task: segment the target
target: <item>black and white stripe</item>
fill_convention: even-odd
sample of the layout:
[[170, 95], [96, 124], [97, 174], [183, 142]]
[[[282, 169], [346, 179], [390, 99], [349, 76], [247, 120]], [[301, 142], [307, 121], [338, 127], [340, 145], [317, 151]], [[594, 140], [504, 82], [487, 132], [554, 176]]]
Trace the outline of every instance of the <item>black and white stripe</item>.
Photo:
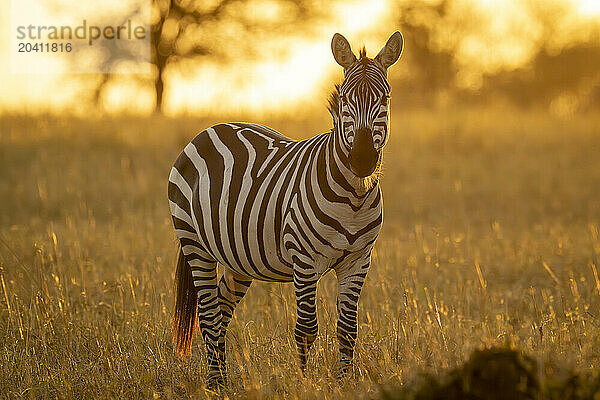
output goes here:
[[[306, 365], [307, 352], [317, 336], [316, 289], [319, 278], [332, 268], [339, 280], [338, 304], [338, 335], [340, 346], [341, 371], [345, 372], [351, 364], [357, 333], [357, 303], [370, 262], [371, 251], [382, 224], [382, 195], [378, 184], [376, 167], [381, 161], [381, 150], [388, 136], [388, 98], [390, 89], [385, 71], [399, 56], [402, 48], [400, 32], [396, 32], [375, 59], [368, 59], [363, 51], [357, 60], [346, 41], [339, 33], [334, 36], [332, 48], [337, 61], [342, 57], [355, 57], [344, 64], [345, 78], [339, 90], [332, 97], [330, 110], [334, 119], [334, 130], [303, 141], [294, 141], [264, 126], [245, 123], [225, 123], [208, 128], [193, 139], [179, 156], [171, 170], [168, 193], [173, 221], [181, 246], [178, 296], [182, 296], [176, 307], [176, 340], [180, 351], [186, 351], [194, 320], [184, 321], [182, 315], [196, 304], [189, 294], [197, 295], [197, 313], [202, 335], [207, 346], [210, 381], [218, 381], [224, 377], [225, 331], [237, 304], [245, 294], [254, 279], [276, 282], [294, 282], [297, 303], [295, 335], [302, 367]], [[364, 166], [363, 153], [376, 152], [375, 165]], [[217, 283], [217, 262], [224, 266], [224, 274]], [[373, 169], [368, 176], [357, 174], [356, 169]]]

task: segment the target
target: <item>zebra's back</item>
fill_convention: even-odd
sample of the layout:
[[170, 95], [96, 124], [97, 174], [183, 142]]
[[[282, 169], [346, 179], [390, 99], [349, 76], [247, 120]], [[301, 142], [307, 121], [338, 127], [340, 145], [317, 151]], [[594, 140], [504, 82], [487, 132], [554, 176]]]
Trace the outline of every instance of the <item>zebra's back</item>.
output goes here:
[[260, 125], [244, 123], [216, 125], [198, 134], [186, 147], [174, 164], [169, 181], [169, 197], [178, 237], [187, 242], [190, 248], [227, 266], [236, 272], [261, 280], [291, 281], [293, 275], [292, 266], [281, 254], [279, 240], [283, 214], [293, 190], [294, 167], [303, 153], [291, 150], [307, 144], [294, 141], [269, 128]]

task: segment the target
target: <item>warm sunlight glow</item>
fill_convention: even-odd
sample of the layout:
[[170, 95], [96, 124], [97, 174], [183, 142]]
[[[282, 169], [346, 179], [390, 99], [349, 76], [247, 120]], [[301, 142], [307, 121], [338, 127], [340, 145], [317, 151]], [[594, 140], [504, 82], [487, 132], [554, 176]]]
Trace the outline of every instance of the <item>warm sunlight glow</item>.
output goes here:
[[[386, 0], [363, 0], [337, 6], [333, 15], [338, 16], [335, 20], [319, 28], [319, 36], [310, 38], [290, 38], [287, 43], [280, 43], [286, 50], [286, 56], [279, 59], [270, 59], [258, 60], [254, 63], [246, 63], [242, 61], [229, 65], [221, 65], [215, 62], [205, 64], [195, 77], [190, 80], [174, 73], [168, 77], [174, 85], [172, 90], [168, 93], [167, 112], [174, 114], [185, 112], [238, 113], [241, 109], [257, 114], [268, 112], [288, 113], [297, 107], [309, 107], [314, 104], [323, 105], [327, 103], [323, 94], [316, 95], [317, 89], [332, 90], [331, 76], [339, 67], [333, 60], [330, 49], [330, 41], [333, 34], [338, 31], [346, 35], [356, 49], [365, 42], [359, 41], [361, 35], [377, 24], [381, 24], [386, 18], [385, 12], [387, 5]], [[381, 36], [379, 45], [383, 45], [387, 37]], [[264, 52], [267, 57], [273, 54]]]
[[[324, 113], [328, 94], [342, 78], [342, 70], [332, 58], [330, 42], [334, 32], [342, 33], [350, 42], [356, 54], [364, 44], [370, 57], [374, 57], [392, 32], [400, 29], [405, 35], [405, 50], [401, 60], [390, 72], [390, 80], [406, 82], [428, 81], [417, 96], [437, 96], [436, 90], [441, 88], [443, 97], [454, 91], [480, 92], [490, 88], [489, 80], [504, 74], [516, 74], [536, 65], [553, 70], [552, 63], [565, 64], [560, 58], [570, 52], [577, 56], [579, 49], [594, 58], [600, 31], [600, 0], [448, 0], [440, 12], [441, 0], [332, 0], [328, 2], [309, 2], [304, 14], [290, 1], [268, 0], [225, 2], [221, 0], [193, 0], [198, 12], [208, 12], [223, 3], [225, 11], [217, 17], [210, 14], [197, 25], [165, 17], [163, 21], [157, 8], [148, 7], [155, 17], [155, 27], [161, 26], [166, 61], [161, 66], [127, 58], [123, 45], [97, 50], [80, 47], [71, 59], [46, 52], [17, 52], [18, 27], [56, 25], [78, 26], [84, 17], [89, 25], [94, 21], [115, 21], [113, 14], [132, 15], [125, 11], [137, 4], [151, 4], [150, 0], [53, 0], [10, 0], [0, 4], [0, 24], [6, 33], [0, 41], [0, 53], [4, 62], [0, 66], [0, 111], [24, 110], [41, 112], [110, 113], [149, 114], [156, 110], [155, 103], [160, 86], [154, 83], [162, 70], [163, 96], [161, 112], [171, 116], [186, 114], [250, 117], [306, 115], [318, 110]], [[583, 67], [594, 64], [580, 58], [569, 60], [586, 73], [585, 83], [573, 93], [545, 93], [546, 98], [597, 97], [598, 76]], [[577, 78], [577, 74], [566, 73], [559, 83]], [[147, 54], [145, 61], [150, 60], [150, 44], [148, 39]], [[94, 70], [100, 65], [110, 65], [110, 69]], [[525, 80], [535, 79], [533, 74], [523, 75]], [[98, 90], [100, 81], [108, 84]], [[45, 6], [31, 7], [36, 2]]]
[[600, 1], [596, 0], [578, 0], [579, 6], [578, 5], [578, 10], [581, 14], [585, 14], [589, 16], [596, 16], [600, 15]]
[[460, 67], [456, 82], [459, 87], [475, 90], [481, 86], [484, 74], [491, 74], [503, 70], [516, 68], [528, 62], [535, 53], [542, 34], [541, 27], [531, 22], [534, 20], [525, 4], [519, 0], [508, 0], [501, 2], [489, 0], [456, 0], [448, 11], [458, 23], [463, 20], [465, 15], [477, 15], [479, 19], [479, 24], [469, 25], [464, 34], [458, 26], [457, 33], [450, 38], [446, 38], [450, 46], [456, 46], [456, 62]]

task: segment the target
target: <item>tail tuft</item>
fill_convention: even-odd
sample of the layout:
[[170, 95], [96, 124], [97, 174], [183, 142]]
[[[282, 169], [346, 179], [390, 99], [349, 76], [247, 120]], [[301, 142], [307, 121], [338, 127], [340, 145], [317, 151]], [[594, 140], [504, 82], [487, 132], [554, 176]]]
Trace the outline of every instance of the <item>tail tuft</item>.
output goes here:
[[175, 344], [176, 352], [182, 357], [190, 352], [191, 344], [197, 317], [197, 307], [198, 299], [197, 294], [192, 277], [191, 270], [188, 266], [180, 246], [178, 257], [175, 281], [175, 289], [176, 293], [175, 304], [175, 310], [173, 318], [173, 343]]

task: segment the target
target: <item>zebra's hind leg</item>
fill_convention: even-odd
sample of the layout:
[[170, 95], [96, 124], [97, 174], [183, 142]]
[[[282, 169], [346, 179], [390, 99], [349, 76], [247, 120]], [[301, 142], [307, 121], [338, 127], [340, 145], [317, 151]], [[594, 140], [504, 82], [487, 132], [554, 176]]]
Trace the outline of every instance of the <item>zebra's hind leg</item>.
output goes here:
[[224, 336], [228, 325], [233, 315], [235, 309], [237, 305], [245, 295], [252, 282], [252, 279], [244, 275], [239, 274], [226, 267], [225, 266], [223, 275], [219, 281], [218, 292], [222, 317], [221, 328], [223, 338]]
[[318, 324], [316, 310], [316, 292], [318, 277], [314, 272], [306, 274], [298, 271], [294, 273], [294, 281], [297, 309], [297, 319], [295, 327], [295, 337], [300, 359], [302, 371], [305, 371], [307, 362], [307, 356], [311, 346], [314, 342], [317, 336], [318, 330]]
[[206, 347], [208, 367], [208, 387], [215, 387], [224, 384], [226, 380], [225, 367], [225, 352], [224, 343], [220, 339], [222, 317], [218, 293], [217, 280], [217, 262], [207, 253], [198, 246], [187, 245], [182, 248], [190, 267], [194, 287], [197, 291], [198, 301], [197, 311], [199, 327]]
[[237, 305], [244, 296], [252, 283], [252, 279], [244, 275], [239, 274], [225, 267], [218, 286], [218, 293], [222, 318], [221, 323], [221, 332], [219, 340], [219, 346], [222, 346], [226, 350], [226, 331], [235, 309]]

